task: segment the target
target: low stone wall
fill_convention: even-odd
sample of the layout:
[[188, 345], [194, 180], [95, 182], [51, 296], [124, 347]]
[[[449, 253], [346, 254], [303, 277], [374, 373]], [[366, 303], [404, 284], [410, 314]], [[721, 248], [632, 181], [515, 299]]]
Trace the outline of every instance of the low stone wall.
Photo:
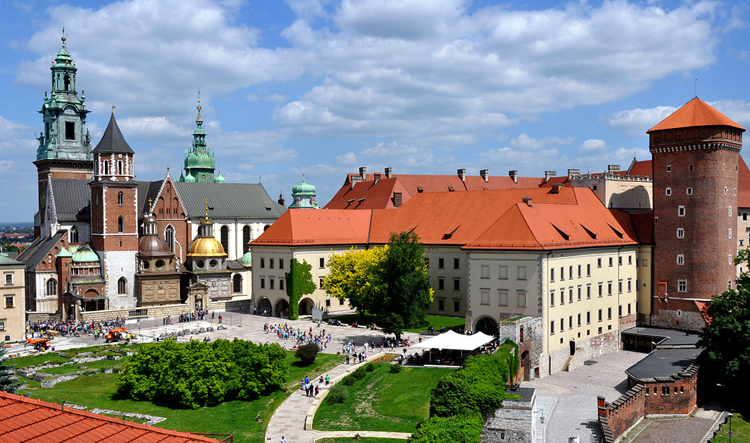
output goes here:
[[536, 438], [534, 426], [534, 416], [535, 394], [532, 394], [530, 401], [505, 399], [501, 408], [496, 410], [494, 415], [487, 419], [481, 432], [481, 443], [520, 443], [535, 442]]
[[650, 416], [653, 415], [686, 415], [691, 413], [697, 405], [697, 388], [698, 366], [694, 364], [689, 366], [686, 370], [670, 377], [641, 380], [646, 390], [646, 414]]
[[26, 311], [26, 320], [33, 322], [47, 322], [59, 320], [60, 318], [59, 312], [50, 313], [30, 311]]
[[176, 304], [174, 305], [166, 305], [142, 307], [130, 309], [121, 309], [83, 312], [80, 315], [80, 320], [88, 322], [92, 321], [96, 322], [101, 321], [111, 320], [119, 318], [130, 318], [130, 312], [135, 310], [147, 312], [146, 316], [141, 315], [131, 318], [158, 318], [175, 315], [185, 314], [191, 312], [190, 306], [183, 304]]
[[[570, 371], [582, 367], [585, 361], [593, 359], [597, 357], [617, 352], [620, 348], [620, 330], [615, 330], [596, 336], [584, 341], [576, 342], [576, 354], [570, 357], [570, 350], [568, 347], [562, 348], [547, 354], [543, 354], [541, 363], [547, 363], [548, 371], [541, 374], [548, 375], [553, 374], [565, 370]], [[540, 364], [540, 368], [543, 368], [544, 364]]]
[[605, 442], [609, 443], [613, 443], [622, 435], [642, 420], [645, 415], [645, 393], [643, 385], [636, 385], [612, 403], [606, 403], [605, 398], [601, 396], [597, 397], [598, 416], [600, 428], [604, 437]]

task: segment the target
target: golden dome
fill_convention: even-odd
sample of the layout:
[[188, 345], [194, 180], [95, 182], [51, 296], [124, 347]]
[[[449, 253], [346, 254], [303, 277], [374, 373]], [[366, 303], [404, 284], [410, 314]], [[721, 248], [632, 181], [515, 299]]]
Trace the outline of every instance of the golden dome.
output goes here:
[[212, 257], [222, 257], [227, 256], [221, 243], [215, 237], [198, 237], [193, 242], [190, 247], [189, 251], [187, 255], [189, 257], [193, 256]]

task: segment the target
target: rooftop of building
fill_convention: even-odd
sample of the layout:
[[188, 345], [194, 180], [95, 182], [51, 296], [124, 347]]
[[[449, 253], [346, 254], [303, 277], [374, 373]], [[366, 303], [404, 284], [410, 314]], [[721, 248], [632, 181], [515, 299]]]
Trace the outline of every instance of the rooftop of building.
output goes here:
[[728, 126], [744, 131], [744, 128], [696, 96], [659, 123], [647, 131], [647, 133], [655, 131], [693, 127], [714, 126]]
[[643, 381], [647, 381], [679, 377], [682, 374], [689, 373], [697, 369], [696, 362], [703, 349], [691, 347], [693, 348], [658, 348], [654, 350], [646, 357], [625, 371], [632, 378]]
[[647, 327], [634, 327], [629, 329], [622, 331], [622, 335], [631, 335], [641, 337], [650, 337], [658, 347], [663, 348], [681, 346], [695, 346], [699, 339], [699, 335], [696, 333], [677, 330]]

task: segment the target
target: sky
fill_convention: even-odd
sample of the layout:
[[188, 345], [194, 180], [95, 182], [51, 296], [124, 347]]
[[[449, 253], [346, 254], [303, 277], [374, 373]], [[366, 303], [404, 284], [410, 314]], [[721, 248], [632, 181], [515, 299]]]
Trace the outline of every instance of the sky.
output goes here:
[[611, 163], [626, 168], [634, 158], [650, 160], [646, 131], [696, 95], [744, 127], [750, 127], [750, 4], [710, 1], [538, 1], [294, 0], [278, 1], [208, 0], [124, 0], [120, 1], [8, 0], [0, 20], [0, 90], [5, 103], [0, 113], [0, 222], [32, 221], [36, 208], [35, 135], [42, 131], [41, 102], [51, 83], [50, 63], [59, 50], [64, 27], [68, 51], [76, 61], [78, 90], [84, 90], [89, 111], [87, 126], [96, 145], [106, 126], [113, 104], [118, 124], [135, 153], [137, 180], [159, 180], [169, 171], [177, 179], [192, 137], [199, 93], [208, 145], [214, 148], [217, 166], [228, 182], [262, 183], [274, 200], [282, 192], [289, 205], [291, 188], [304, 179], [317, 187], [319, 203], [326, 204], [352, 172], [365, 165], [369, 174], [392, 166], [394, 174], [453, 174], [462, 167], [472, 176], [487, 168], [492, 176], [518, 170], [520, 176], [542, 176], [547, 169], [563, 175], [572, 167], [584, 173], [605, 170]]

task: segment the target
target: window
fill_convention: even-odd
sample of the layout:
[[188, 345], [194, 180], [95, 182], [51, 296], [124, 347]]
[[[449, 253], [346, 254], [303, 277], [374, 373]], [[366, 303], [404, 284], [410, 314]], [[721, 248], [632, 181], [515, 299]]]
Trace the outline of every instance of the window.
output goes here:
[[727, 195], [728, 193], [728, 187], [725, 187], [724, 190], [724, 195]]
[[13, 283], [13, 274], [11, 273], [6, 273], [5, 276], [5, 285], [12, 285]]
[[586, 323], [589, 324], [591, 323], [591, 312], [589, 311], [587, 311], [586, 318]]
[[632, 278], [628, 278], [627, 283], [627, 290], [628, 292], [632, 292]]
[[677, 228], [677, 238], [681, 239], [684, 238], [684, 229], [682, 228]]
[[632, 311], [631, 310], [631, 303], [628, 303], [627, 307], [627, 311], [628, 315], [631, 315]]
[[242, 291], [242, 276], [238, 274], [234, 276], [233, 281], [233, 292], [236, 293], [241, 293]]
[[460, 301], [456, 300], [455, 299], [453, 303], [454, 311], [455, 312], [460, 312]]
[[[224, 253], [229, 253], [229, 236], [228, 232], [229, 230], [227, 226], [222, 226], [220, 229], [220, 241], [224, 249]], [[271, 267], [273, 267], [272, 264]], [[271, 261], [272, 263], [272, 258]]]
[[14, 296], [10, 295], [12, 296], [5, 296], [5, 307], [8, 308], [13, 308], [14, 306]]
[[742, 220], [744, 221], [748, 221], [748, 213], [746, 212], [744, 213], [742, 213]]
[[444, 267], [444, 258], [439, 258], [438, 261], [438, 267], [439, 269], [443, 269]]
[[580, 327], [581, 327], [582, 324], [581, 319], [581, 315], [579, 312], [577, 315], [577, 326]]
[[612, 318], [612, 308], [611, 307], [607, 308], [608, 310], [608, 320], [611, 320]]
[[123, 192], [118, 192], [118, 205], [123, 205], [124, 203], [124, 197]]
[[344, 299], [340, 299], [339, 302], [340, 306], [343, 306], [345, 304], [345, 300]]
[[285, 280], [282, 278], [280, 278], [279, 281], [279, 288], [280, 290], [284, 290], [284, 286]]
[[69, 243], [73, 244], [78, 243], [79, 239], [77, 230], [75, 227], [71, 227], [70, 231], [69, 232]]
[[123, 277], [121, 277], [118, 281], [118, 295], [122, 295], [126, 294], [127, 280]]
[[732, 253], [728, 254], [728, 264], [731, 265], [733, 264], [732, 255], [730, 254]]
[[165, 231], [165, 240], [170, 249], [171, 252], [174, 252], [174, 229], [172, 226], [168, 226]]
[[732, 215], [732, 206], [729, 206], [728, 209], [728, 216], [731, 217]]
[[562, 333], [565, 329], [565, 327], [564, 318], [561, 318], [560, 321], [560, 330]]
[[265, 280], [264, 278], [260, 278], [260, 287], [261, 289], [265, 289]]
[[103, 163], [104, 176], [105, 175], [109, 175], [109, 162], [105, 160]]
[[331, 307], [331, 301], [330, 299], [326, 299], [325, 302], [325, 306], [327, 307]]
[[599, 258], [597, 260], [597, 267], [600, 268], [602, 267], [602, 260], [603, 259]]
[[681, 205], [679, 206], [678, 207], [678, 216], [680, 217], [684, 217], [686, 213], [685, 208], [685, 207]]
[[50, 296], [57, 295], [57, 282], [55, 279], [51, 279], [47, 281], [46, 286], [46, 295]]
[[274, 267], [274, 258], [269, 258], [269, 267], [270, 269], [274, 269], [275, 265]]
[[667, 196], [671, 196], [672, 192], [671, 188], [667, 187], [665, 190], [665, 192]]
[[568, 329], [573, 329], [573, 316], [571, 315], [568, 320]]
[[684, 255], [682, 254], [677, 254], [677, 258], [676, 259], [677, 265], [684, 265]]
[[123, 173], [123, 164], [122, 160], [118, 160], [117, 167], [118, 171], [118, 175], [122, 175]]
[[284, 260], [283, 258], [279, 258], [279, 269], [284, 269]]
[[569, 299], [569, 303], [573, 303], [573, 299], [574, 295], [573, 287], [569, 287], [568, 293]]
[[732, 237], [732, 228], [729, 228], [728, 233], [728, 238], [731, 239]]
[[586, 271], [587, 277], [589, 277], [591, 276], [591, 265], [589, 264], [586, 265], [587, 273]]
[[601, 322], [603, 321], [603, 311], [604, 310], [600, 309], [598, 311], [598, 321]]
[[481, 305], [488, 305], [490, 304], [489, 297], [489, 290], [487, 289], [482, 289], [481, 292]]
[[693, 189], [692, 187], [688, 187], [686, 190], [687, 195], [692, 195], [693, 193]]
[[609, 265], [609, 267], [613, 267], [613, 262], [614, 264], [613, 257], [609, 257], [608, 261]]
[[260, 258], [260, 268], [265, 268], [265, 260], [264, 258]]
[[65, 122], [65, 139], [68, 140], [75, 140], [75, 123], [73, 122]]
[[507, 280], [508, 278], [508, 266], [506, 265], [500, 265], [499, 268], [499, 279], [502, 279]]
[[598, 284], [598, 297], [602, 297], [603, 295], [603, 284], [604, 283], [600, 282]]
[[550, 335], [554, 335], [555, 333], [555, 321], [553, 320], [551, 321], [550, 322]]
[[[324, 282], [324, 278], [322, 277], [320, 278], [319, 279], [319, 288], [323, 288]], [[341, 304], [343, 304], [342, 302]]]
[[441, 277], [439, 277], [438, 280], [438, 289], [440, 290], [444, 290], [445, 288], [445, 279]]
[[573, 275], [573, 266], [571, 266], [569, 267], [569, 271], [568, 273], [569, 279], [573, 279], [574, 278]]
[[517, 294], [517, 307], [526, 307], [526, 301], [527, 295], [525, 291], [518, 291]]
[[0, 330], [5, 331], [5, 325], [6, 319], [0, 319]]
[[481, 278], [484, 279], [489, 279], [489, 266], [485, 265], [482, 265], [481, 268]]
[[554, 290], [550, 290], [550, 306], [553, 307], [555, 306], [555, 292]]
[[499, 306], [508, 306], [508, 290], [504, 290], [500, 289], [502, 290], [498, 290], [499, 300]]
[[666, 167], [666, 171], [669, 172], [671, 172], [672, 168], [671, 165], [667, 165]]
[[249, 250], [249, 246], [248, 244], [251, 240], [251, 230], [249, 226], [244, 226], [243, 229], [243, 254], [248, 252]]
[[517, 271], [517, 279], [520, 280], [526, 280], [526, 266], [518, 266]]
[[648, 259], [644, 258], [643, 260], [642, 258], [642, 263], [643, 267], [649, 266], [648, 265]]
[[269, 278], [269, 289], [275, 289], [275, 280], [273, 278]]
[[582, 278], [582, 266], [580, 265], [578, 265], [577, 270], [578, 278]]
[[562, 267], [560, 269], [560, 281], [564, 281], [565, 279], [565, 269], [566, 268]]
[[565, 288], [561, 288], [560, 291], [560, 305], [564, 305], [565, 303]]
[[556, 269], [552, 268], [550, 270], [550, 281], [553, 282], [555, 281], [555, 270]]
[[622, 266], [623, 263], [622, 256], [618, 256], [618, 266]]
[[587, 299], [591, 299], [591, 285], [589, 282], [586, 287], [586, 297]]
[[445, 301], [441, 299], [442, 300], [438, 300], [438, 307], [439, 311], [444, 311], [445, 309]]
[[678, 292], [687, 292], [687, 280], [678, 280]]
[[632, 265], [633, 264], [632, 257], [633, 259], [632, 255], [628, 255], [628, 265]]
[[322, 268], [320, 269], [325, 268], [325, 258], [319, 258], [319, 267]]
[[577, 297], [578, 301], [582, 301], [582, 287], [580, 284], [577, 288]]
[[624, 280], [620, 279], [618, 281], [618, 294], [622, 294], [623, 292], [623, 281]]
[[453, 267], [455, 269], [460, 269], [460, 259], [458, 258], [454, 258], [454, 262]]
[[453, 282], [453, 286], [455, 291], [459, 291], [460, 289], [460, 279], [458, 278], [454, 278]]
[[122, 216], [119, 216], [118, 219], [118, 233], [123, 233], [124, 231], [124, 221]]

